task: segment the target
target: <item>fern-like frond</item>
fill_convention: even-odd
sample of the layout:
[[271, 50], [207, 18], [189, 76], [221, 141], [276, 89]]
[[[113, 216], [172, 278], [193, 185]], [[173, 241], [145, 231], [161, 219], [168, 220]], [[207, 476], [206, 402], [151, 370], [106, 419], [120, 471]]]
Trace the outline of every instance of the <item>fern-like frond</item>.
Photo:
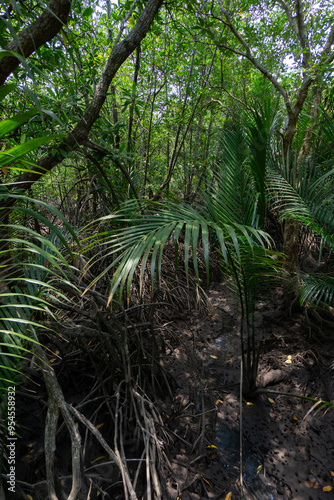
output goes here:
[[334, 276], [328, 275], [321, 273], [316, 273], [314, 274], [303, 274], [302, 277], [303, 283], [303, 287], [301, 290], [300, 300], [303, 305], [312, 305], [317, 306], [320, 301], [325, 303], [333, 307], [334, 299]]
[[[251, 248], [261, 245], [266, 247], [269, 243], [269, 238], [267, 234], [250, 226], [245, 226], [233, 219], [222, 219], [218, 216], [213, 220], [211, 212], [204, 207], [198, 210], [187, 204], [168, 203], [151, 205], [150, 209], [138, 214], [134, 217], [128, 218], [123, 211], [110, 215], [110, 221], [114, 226], [117, 222], [121, 229], [112, 230], [108, 238], [104, 232], [103, 255], [105, 259], [105, 245], [109, 248], [108, 255], [113, 256], [113, 261], [94, 281], [90, 286], [110, 270], [114, 269], [111, 291], [110, 301], [118, 286], [121, 294], [125, 286], [129, 294], [131, 284], [135, 270], [140, 264], [141, 268], [140, 278], [142, 279], [144, 271], [149, 261], [151, 274], [152, 284], [154, 284], [156, 270], [160, 275], [163, 250], [169, 240], [177, 245], [182, 236], [186, 275], [189, 271], [189, 264], [191, 258], [196, 276], [198, 277], [197, 248], [199, 244], [203, 248], [205, 265], [208, 273], [209, 267], [210, 234], [214, 234], [218, 246], [226, 262], [229, 263], [229, 258], [227, 244], [233, 247], [236, 255], [240, 255], [240, 247], [247, 245]], [[109, 219], [105, 217], [103, 221], [104, 226]]]
[[327, 172], [319, 176], [316, 168], [312, 163], [307, 160], [298, 165], [297, 160], [293, 159], [292, 168], [288, 161], [284, 161], [283, 157], [278, 157], [279, 161], [273, 155], [268, 174], [268, 197], [272, 204], [273, 209], [278, 211], [281, 219], [294, 219], [298, 220], [303, 224], [311, 228], [318, 234], [333, 248], [334, 241], [333, 237], [334, 233], [334, 212], [333, 208], [334, 194], [334, 169]]

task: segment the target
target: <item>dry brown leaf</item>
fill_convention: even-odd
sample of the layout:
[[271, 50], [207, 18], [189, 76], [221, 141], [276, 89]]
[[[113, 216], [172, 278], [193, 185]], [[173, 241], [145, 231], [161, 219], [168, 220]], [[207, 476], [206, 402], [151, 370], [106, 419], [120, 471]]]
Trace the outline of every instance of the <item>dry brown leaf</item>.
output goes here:
[[208, 484], [211, 489], [212, 487], [210, 483], [206, 478], [202, 477], [202, 480]]
[[314, 489], [318, 489], [319, 487], [317, 483], [313, 481], [307, 481], [308, 485], [312, 488]]

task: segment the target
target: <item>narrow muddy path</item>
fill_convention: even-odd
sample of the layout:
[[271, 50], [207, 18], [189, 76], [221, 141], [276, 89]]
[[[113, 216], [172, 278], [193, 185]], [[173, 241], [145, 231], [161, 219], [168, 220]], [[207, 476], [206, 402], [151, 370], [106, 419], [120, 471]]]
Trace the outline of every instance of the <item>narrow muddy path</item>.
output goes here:
[[[334, 341], [316, 339], [305, 325], [302, 316], [297, 314], [292, 318], [286, 317], [280, 305], [283, 299], [282, 292], [278, 290], [272, 296], [259, 301], [256, 316], [257, 341], [262, 345], [259, 373], [263, 380], [276, 374], [277, 383], [267, 387], [268, 391], [249, 401], [243, 401], [243, 464], [244, 498], [300, 500], [331, 498], [334, 475], [334, 436], [333, 432], [334, 410], [309, 412], [314, 403], [304, 399], [268, 392], [273, 391], [329, 400], [334, 400], [333, 375], [329, 368], [334, 356]], [[171, 467], [169, 490], [173, 497], [183, 499], [225, 498], [230, 491], [234, 499], [240, 498], [240, 466], [239, 453], [240, 407], [239, 388], [240, 366], [240, 341], [238, 323], [239, 311], [225, 283], [220, 283], [211, 288], [208, 293], [212, 309], [208, 316], [197, 312], [187, 313], [165, 325], [168, 338], [165, 363], [179, 385], [173, 397], [161, 402], [166, 426], [170, 433], [171, 442], [168, 452]]]

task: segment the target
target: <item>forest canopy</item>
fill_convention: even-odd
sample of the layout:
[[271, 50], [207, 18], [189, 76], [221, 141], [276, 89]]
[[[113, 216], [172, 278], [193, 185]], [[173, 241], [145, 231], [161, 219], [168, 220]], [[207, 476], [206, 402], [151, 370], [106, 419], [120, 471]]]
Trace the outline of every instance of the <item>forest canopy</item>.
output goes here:
[[[33, 137], [55, 133], [66, 133], [64, 140], [34, 153], [34, 162], [38, 164], [42, 175], [59, 165], [59, 175], [66, 177], [72, 185], [80, 179], [79, 170], [69, 163], [77, 161], [95, 171], [98, 167], [84, 155], [93, 153], [113, 186], [118, 190], [120, 201], [126, 196], [121, 191], [129, 189], [131, 197], [150, 189], [155, 197], [170, 187], [188, 197], [210, 181], [210, 169], [219, 148], [219, 135], [224, 126], [236, 122], [242, 114], [257, 107], [258, 103], [269, 101], [272, 108], [281, 109], [282, 131], [287, 147], [299, 148], [312, 102], [331, 106], [333, 59], [333, 10], [329, 2], [289, 4], [283, 1], [236, 3], [225, 8], [223, 2], [189, 2], [179, 7], [173, 3], [145, 2], [62, 2], [54, 1], [50, 3], [2, 2], [2, 49], [20, 54], [11, 57], [3, 53], [1, 63], [2, 83], [16, 82], [16, 89], [7, 97], [4, 113], [4, 119], [35, 106], [40, 113], [14, 133], [14, 143], [26, 141]], [[41, 176], [26, 172], [5, 180], [19, 182], [25, 189]], [[301, 112], [300, 133], [296, 133], [296, 125]], [[106, 181], [98, 170], [99, 182], [105, 185]]]

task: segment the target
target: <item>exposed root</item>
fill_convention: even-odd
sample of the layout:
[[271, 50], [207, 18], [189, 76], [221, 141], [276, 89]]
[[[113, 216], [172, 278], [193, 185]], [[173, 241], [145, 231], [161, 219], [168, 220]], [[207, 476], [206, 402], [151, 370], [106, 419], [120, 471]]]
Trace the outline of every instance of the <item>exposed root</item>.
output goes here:
[[105, 440], [99, 431], [86, 417], [73, 407], [67, 404], [68, 411], [72, 413], [75, 417], [85, 425], [96, 438], [101, 445], [110, 456], [111, 458], [118, 467], [121, 473], [123, 481], [124, 490], [125, 498], [128, 499], [130, 495], [130, 500], [137, 500], [138, 498], [135, 492], [126, 463], [123, 457], [121, 456], [117, 446], [114, 452]]
[[72, 455], [72, 487], [67, 500], [77, 500], [80, 491], [83, 492], [86, 490], [82, 472], [81, 437], [70, 414], [61, 389], [57, 380], [55, 373], [43, 351], [37, 344], [34, 349], [37, 356], [37, 361], [42, 371], [49, 397], [49, 404], [46, 421], [45, 432], [45, 453], [46, 469], [49, 497], [52, 500], [58, 500], [56, 492], [54, 464], [56, 445], [56, 435], [59, 410], [63, 417], [71, 439]]

